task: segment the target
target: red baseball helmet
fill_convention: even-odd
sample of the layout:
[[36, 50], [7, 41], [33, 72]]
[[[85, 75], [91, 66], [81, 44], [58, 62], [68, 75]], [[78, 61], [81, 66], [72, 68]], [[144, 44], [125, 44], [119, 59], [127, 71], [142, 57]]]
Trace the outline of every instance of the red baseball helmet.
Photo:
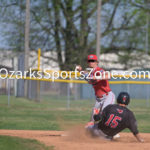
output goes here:
[[97, 61], [98, 60], [96, 55], [92, 54], [88, 55], [88, 60], [93, 60]]

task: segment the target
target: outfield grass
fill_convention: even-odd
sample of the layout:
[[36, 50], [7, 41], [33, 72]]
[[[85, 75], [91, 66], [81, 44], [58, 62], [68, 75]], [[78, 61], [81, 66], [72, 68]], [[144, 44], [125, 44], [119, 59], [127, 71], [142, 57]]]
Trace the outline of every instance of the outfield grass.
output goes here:
[[[88, 122], [90, 117], [92, 107], [94, 104], [94, 100], [72, 100], [70, 103], [70, 109], [67, 109], [67, 100], [63, 99], [61, 100], [55, 99], [48, 97], [44, 97], [44, 100], [39, 103], [21, 98], [10, 97], [10, 106], [8, 106], [7, 101], [7, 96], [0, 96], [0, 129], [15, 129], [36, 130], [62, 130], [70, 126]], [[137, 119], [140, 132], [149, 132], [150, 134], [150, 108], [145, 105], [142, 100], [132, 100], [131, 103], [130, 108], [134, 113]]]
[[4, 136], [0, 136], [0, 149], [3, 150], [13, 150], [11, 149], [16, 150], [52, 150], [55, 148], [51, 147], [47, 147], [43, 144], [42, 144], [39, 142], [35, 140], [28, 139], [24, 139], [16, 137]]

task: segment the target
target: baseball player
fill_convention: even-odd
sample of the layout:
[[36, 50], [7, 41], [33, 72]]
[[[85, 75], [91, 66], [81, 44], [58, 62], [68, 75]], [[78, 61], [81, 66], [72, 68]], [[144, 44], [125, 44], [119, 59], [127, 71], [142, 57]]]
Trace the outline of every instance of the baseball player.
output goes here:
[[[114, 104], [115, 102], [115, 96], [113, 92], [111, 90], [108, 82], [108, 78], [109, 80], [110, 78], [108, 74], [106, 74], [103, 68], [98, 67], [98, 60], [96, 55], [92, 54], [90, 56], [89, 54], [87, 60], [89, 68], [92, 68], [92, 72], [90, 73], [90, 77], [92, 78], [88, 79], [86, 78], [88, 82], [88, 83], [92, 85], [94, 89], [96, 98], [96, 102], [92, 111], [92, 114], [90, 122], [86, 125], [86, 127], [90, 126], [94, 124], [94, 120], [93, 117], [95, 110], [100, 109], [102, 111], [106, 106], [110, 104]], [[82, 68], [79, 64], [76, 68], [76, 70], [80, 72], [82, 71]], [[100, 79], [96, 79], [96, 76], [100, 76], [101, 74], [101, 78]], [[86, 70], [84, 73], [86, 77], [88, 76]], [[103, 74], [105, 73], [105, 75]]]
[[[128, 105], [130, 101], [130, 97], [128, 93], [124, 92], [121, 92], [118, 97], [117, 99], [117, 103], [119, 104], [111, 104], [104, 108], [103, 112], [99, 112], [99, 113], [94, 115], [94, 120], [98, 123], [93, 126], [94, 127], [88, 128], [91, 133], [95, 136], [99, 136], [108, 139], [112, 140], [114, 135], [115, 135], [126, 128], [129, 128], [130, 130], [139, 142], [144, 142], [144, 141], [140, 136], [137, 127], [137, 122], [133, 113], [133, 112], [126, 108], [126, 105]], [[97, 129], [98, 127], [99, 131]]]

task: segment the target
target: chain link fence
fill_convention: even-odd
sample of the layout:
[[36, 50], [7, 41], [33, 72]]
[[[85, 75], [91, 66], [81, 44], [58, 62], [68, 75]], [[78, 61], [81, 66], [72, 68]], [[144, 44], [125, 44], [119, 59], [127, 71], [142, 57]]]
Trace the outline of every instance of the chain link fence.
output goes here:
[[[40, 102], [50, 100], [58, 100], [63, 102], [67, 105], [64, 107], [69, 108], [74, 106], [72, 105], [76, 100], [79, 103], [84, 101], [85, 103], [89, 102], [94, 104], [95, 100], [94, 90], [93, 90], [92, 86], [88, 84], [74, 83], [73, 83], [51, 82], [35, 80], [26, 80], [26, 81], [28, 85], [28, 92], [27, 97], [28, 99], [33, 101]], [[117, 97], [120, 92], [124, 91], [129, 93], [131, 97], [131, 106], [136, 107], [150, 107], [150, 84], [133, 84], [129, 83], [127, 84], [110, 84], [110, 87]], [[25, 80], [21, 79], [17, 80], [18, 79], [0, 79], [0, 95], [7, 95], [8, 97], [8, 104], [11, 99], [11, 97], [9, 96], [24, 97], [24, 84]], [[143, 81], [142, 79], [138, 79], [138, 81]], [[148, 81], [148, 79], [144, 79], [144, 81]]]

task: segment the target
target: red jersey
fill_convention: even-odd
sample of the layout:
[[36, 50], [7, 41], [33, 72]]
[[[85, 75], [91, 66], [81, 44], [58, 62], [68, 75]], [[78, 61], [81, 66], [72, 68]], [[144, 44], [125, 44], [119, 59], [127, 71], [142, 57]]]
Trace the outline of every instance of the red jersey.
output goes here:
[[[105, 94], [111, 91], [108, 80], [96, 80], [92, 81], [92, 80], [88, 82], [91, 84], [92, 84], [95, 91], [95, 95], [98, 97], [100, 97]], [[104, 71], [105, 70], [99, 67], [95, 67], [97, 68], [94, 68], [91, 74], [91, 76], [94, 76], [96, 73], [97, 76], [101, 74], [99, 73], [103, 74]]]

